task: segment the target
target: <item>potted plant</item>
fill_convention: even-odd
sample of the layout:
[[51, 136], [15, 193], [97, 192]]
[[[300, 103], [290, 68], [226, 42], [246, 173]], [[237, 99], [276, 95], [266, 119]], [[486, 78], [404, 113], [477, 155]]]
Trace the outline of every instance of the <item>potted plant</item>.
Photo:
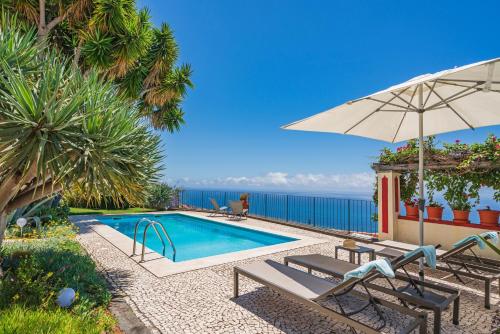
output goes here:
[[487, 208], [478, 211], [480, 218], [480, 224], [486, 226], [490, 227], [494, 227], [498, 226], [499, 217], [500, 215], [500, 211], [498, 210], [493, 210], [488, 206], [485, 207]]
[[426, 206], [428, 219], [431, 220], [438, 221], [442, 220], [443, 211], [443, 207], [440, 203], [433, 201], [429, 201], [428, 206]]
[[470, 211], [479, 201], [479, 190], [480, 186], [470, 181], [465, 177], [461, 175], [454, 174], [443, 177], [446, 189], [444, 193], [444, 197], [453, 211], [454, 217], [454, 222], [469, 222], [469, 217]]
[[405, 201], [406, 215], [407, 217], [411, 217], [413, 218], [418, 217], [419, 213], [418, 206], [418, 200], [416, 199], [409, 199]]
[[418, 216], [418, 201], [415, 197], [416, 193], [416, 188], [418, 180], [418, 176], [415, 172], [411, 171], [412, 172], [405, 173], [400, 176], [400, 195], [401, 199], [404, 203], [406, 210], [406, 216], [414, 218]]
[[427, 216], [429, 220], [439, 221], [442, 220], [443, 210], [443, 206], [438, 202], [434, 199], [434, 194], [435, 190], [434, 183], [432, 182], [428, 182], [427, 190], [428, 204], [426, 207], [427, 211]]

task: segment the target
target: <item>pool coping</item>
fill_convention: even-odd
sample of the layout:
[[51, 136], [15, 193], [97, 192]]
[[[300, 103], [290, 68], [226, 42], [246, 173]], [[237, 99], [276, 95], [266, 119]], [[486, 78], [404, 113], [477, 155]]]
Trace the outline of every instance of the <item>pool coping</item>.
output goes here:
[[117, 214], [93, 215], [86, 215], [70, 216], [73, 223], [80, 227], [88, 227], [126, 255], [131, 259], [154, 275], [159, 278], [190, 271], [247, 259], [328, 242], [328, 239], [320, 239], [292, 233], [274, 230], [257, 226], [250, 225], [247, 220], [233, 221], [223, 220], [224, 217], [212, 217], [204, 216], [190, 212], [168, 211], [170, 212], [164, 212], [133, 213], [125, 215], [159, 215], [180, 214], [224, 224], [296, 239], [295, 241], [291, 241], [274, 245], [210, 256], [202, 258], [178, 262], [174, 262], [158, 253], [146, 247], [144, 262], [140, 262], [140, 251], [143, 245], [137, 240], [137, 250], [139, 250], [139, 255], [131, 256], [132, 250], [133, 239], [125, 235], [109, 226], [102, 223], [97, 218], [110, 215], [112, 216]]

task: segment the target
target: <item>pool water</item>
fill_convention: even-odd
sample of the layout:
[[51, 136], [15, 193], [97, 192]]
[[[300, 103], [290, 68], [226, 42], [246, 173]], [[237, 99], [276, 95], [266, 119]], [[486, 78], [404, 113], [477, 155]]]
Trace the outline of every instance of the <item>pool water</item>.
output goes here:
[[[143, 214], [141, 215], [116, 215], [99, 217], [98, 220], [102, 223], [109, 226], [127, 236], [133, 239], [135, 224], [140, 218], [146, 218], [160, 222], [164, 226], [176, 248], [176, 255], [175, 262], [191, 260], [216, 255], [251, 249], [294, 241], [297, 239], [212, 221], [181, 214], [167, 214], [161, 215]], [[161, 254], [163, 250], [162, 244], [151, 226], [147, 233], [147, 247]], [[143, 233], [147, 223], [143, 221], [139, 226], [137, 237], [137, 242], [142, 243]], [[173, 252], [167, 240], [165, 240], [166, 246], [165, 256], [173, 261]], [[140, 255], [141, 247], [137, 247], [136, 253]]]

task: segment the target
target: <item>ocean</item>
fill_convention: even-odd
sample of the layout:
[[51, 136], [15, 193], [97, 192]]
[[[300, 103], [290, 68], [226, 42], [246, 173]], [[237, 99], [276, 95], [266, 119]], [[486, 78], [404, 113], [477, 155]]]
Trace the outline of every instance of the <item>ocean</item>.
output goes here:
[[[200, 209], [213, 209], [209, 198], [213, 198], [222, 206], [227, 206], [231, 200], [239, 200], [240, 195], [245, 192], [249, 192], [249, 211], [251, 215], [282, 221], [302, 224], [320, 228], [357, 232], [377, 233], [377, 209], [370, 193], [364, 192], [286, 191], [249, 191], [229, 189], [186, 189], [181, 192], [180, 200], [181, 204]], [[480, 206], [472, 210], [470, 217], [472, 223], [479, 223], [479, 217], [476, 209], [488, 206], [499, 210], [499, 203], [492, 198], [492, 192], [487, 190], [482, 192]], [[453, 220], [453, 213], [439, 193], [435, 199], [445, 206], [443, 220]], [[405, 210], [402, 202], [400, 206], [403, 215]]]

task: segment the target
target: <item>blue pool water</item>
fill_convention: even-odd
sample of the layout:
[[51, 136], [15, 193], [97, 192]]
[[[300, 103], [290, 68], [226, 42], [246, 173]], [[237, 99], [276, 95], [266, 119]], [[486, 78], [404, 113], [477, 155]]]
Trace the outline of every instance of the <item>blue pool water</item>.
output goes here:
[[[205, 257], [284, 243], [297, 240], [292, 238], [230, 225], [180, 214], [154, 215], [119, 215], [99, 217], [98, 221], [115, 229], [128, 237], [133, 238], [135, 223], [142, 218], [148, 218], [160, 222], [166, 229], [176, 248], [177, 253], [175, 261], [177, 262], [201, 258]], [[147, 234], [147, 247], [161, 254], [163, 249], [162, 244], [152, 228], [149, 228]], [[147, 223], [142, 222], [139, 227], [137, 241], [142, 242], [143, 233]], [[172, 250], [165, 239], [166, 245], [165, 256], [172, 260], [173, 256]], [[136, 252], [140, 254], [139, 246]]]

